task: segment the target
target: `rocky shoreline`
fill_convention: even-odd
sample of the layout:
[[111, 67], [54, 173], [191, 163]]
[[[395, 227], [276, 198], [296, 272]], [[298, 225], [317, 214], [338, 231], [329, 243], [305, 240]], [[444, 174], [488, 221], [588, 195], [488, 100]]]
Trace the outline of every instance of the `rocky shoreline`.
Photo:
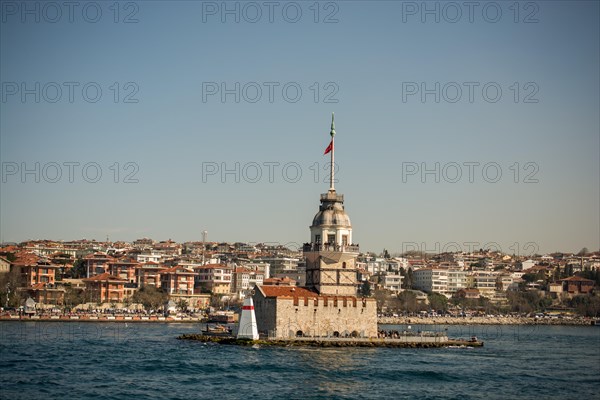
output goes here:
[[576, 317], [568, 318], [545, 318], [504, 316], [492, 317], [485, 316], [481, 317], [424, 317], [414, 316], [412, 317], [382, 317], [378, 318], [378, 324], [401, 325], [556, 325], [579, 326], [588, 326], [593, 325], [593, 320], [589, 318]]
[[240, 339], [229, 337], [212, 336], [199, 334], [184, 334], [177, 337], [178, 340], [187, 340], [226, 345], [249, 346], [297, 347], [377, 347], [400, 348], [430, 348], [453, 347], [459, 346], [464, 347], [482, 347], [484, 342], [442, 338], [426, 338], [414, 337], [415, 340], [380, 338], [324, 338], [266, 339], [260, 340]]

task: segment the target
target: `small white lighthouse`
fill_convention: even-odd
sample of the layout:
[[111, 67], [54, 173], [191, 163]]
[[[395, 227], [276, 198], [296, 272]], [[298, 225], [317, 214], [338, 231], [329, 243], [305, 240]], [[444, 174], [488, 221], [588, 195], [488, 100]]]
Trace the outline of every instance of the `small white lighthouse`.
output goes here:
[[244, 301], [241, 314], [238, 325], [237, 339], [245, 339], [258, 340], [259, 338], [254, 307], [253, 301], [251, 297], [247, 297]]

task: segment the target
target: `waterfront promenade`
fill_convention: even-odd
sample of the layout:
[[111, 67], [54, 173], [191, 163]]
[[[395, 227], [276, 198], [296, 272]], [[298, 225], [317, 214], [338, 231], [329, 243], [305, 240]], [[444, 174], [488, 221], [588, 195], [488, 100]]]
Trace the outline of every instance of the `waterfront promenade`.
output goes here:
[[592, 324], [593, 319], [578, 316], [568, 317], [538, 317], [516, 316], [507, 316], [499, 315], [497, 316], [481, 316], [459, 317], [437, 317], [411, 316], [389, 317], [378, 317], [378, 324], [401, 325], [557, 325], [580, 326], [588, 326]]
[[[402, 316], [400, 317], [378, 317], [378, 324], [383, 325], [552, 325], [585, 326], [592, 325], [592, 319], [577, 316], [569, 317], [539, 317], [513, 316], [482, 316], [460, 317], [440, 317]], [[144, 323], [161, 322], [178, 323], [205, 322], [204, 317], [181, 315], [175, 316], [166, 316], [154, 314], [149, 315], [143, 314], [77, 313], [32, 315], [23, 315], [4, 313], [0, 315], [0, 321], [38, 321], [61, 322], [135, 322]]]
[[76, 314], [32, 315], [25, 315], [5, 314], [0, 316], [0, 321], [33, 321], [56, 322], [132, 322], [147, 323], [158, 322], [163, 323], [167, 322], [178, 323], [202, 322], [206, 320], [200, 317], [182, 316], [145, 315], [109, 314]]

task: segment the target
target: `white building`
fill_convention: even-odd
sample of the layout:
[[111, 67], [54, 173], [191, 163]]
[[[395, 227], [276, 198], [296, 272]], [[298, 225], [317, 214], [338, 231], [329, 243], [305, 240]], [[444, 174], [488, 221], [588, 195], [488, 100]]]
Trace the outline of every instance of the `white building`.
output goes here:
[[537, 264], [536, 261], [530, 259], [522, 262], [521, 263], [521, 270], [524, 271], [525, 271], [531, 268]]
[[404, 277], [399, 274], [395, 274], [389, 273], [383, 277], [383, 285], [384, 289], [389, 290], [396, 293], [400, 293], [402, 289], [402, 284], [403, 278]]
[[207, 264], [193, 268], [197, 273], [197, 285], [203, 287], [215, 294], [228, 294], [231, 292], [233, 268], [223, 264]]
[[422, 268], [417, 270], [413, 271], [413, 288], [431, 293], [431, 292], [440, 293], [445, 295], [448, 294], [448, 269], [432, 268]]
[[261, 273], [263, 275], [264, 279], [269, 279], [271, 275], [270, 274], [270, 265], [269, 263], [261, 262], [253, 262], [249, 263], [245, 263], [239, 266]]
[[490, 272], [476, 272], [471, 276], [472, 282], [472, 287], [477, 288], [482, 296], [488, 297], [493, 296], [496, 290], [496, 286], [497, 274]]
[[137, 262], [140, 263], [154, 262], [155, 263], [161, 263], [162, 259], [163, 259], [164, 255], [159, 253], [149, 253], [144, 254], [141, 254], [137, 255]]
[[467, 272], [459, 268], [448, 268], [447, 290], [448, 294], [453, 294], [461, 289], [467, 288]]
[[248, 296], [256, 285], [263, 285], [264, 277], [263, 273], [258, 271], [243, 267], [237, 267], [233, 275], [234, 287], [234, 291], [238, 298], [243, 299]]

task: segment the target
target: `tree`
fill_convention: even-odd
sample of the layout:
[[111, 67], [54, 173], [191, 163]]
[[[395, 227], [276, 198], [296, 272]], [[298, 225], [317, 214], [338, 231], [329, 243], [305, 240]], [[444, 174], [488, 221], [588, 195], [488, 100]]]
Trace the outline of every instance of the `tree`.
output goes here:
[[389, 291], [382, 289], [376, 289], [374, 292], [374, 297], [376, 301], [377, 307], [378, 312], [382, 312], [385, 308], [387, 308], [389, 301], [391, 298], [391, 294]]
[[419, 311], [420, 307], [418, 303], [416, 294], [411, 291], [403, 291], [398, 297], [398, 302], [399, 300], [401, 310], [409, 312], [415, 312]]
[[146, 310], [156, 310], [163, 306], [166, 301], [168, 297], [167, 294], [153, 286], [142, 286], [132, 297], [132, 301], [135, 303], [141, 303]]
[[428, 298], [431, 308], [437, 311], [446, 311], [448, 307], [448, 299], [444, 295], [437, 293], [429, 293]]
[[87, 274], [85, 263], [86, 262], [82, 259], [78, 259], [74, 262], [73, 266], [68, 272], [71, 278], [76, 279], [85, 278]]
[[530, 313], [536, 311], [543, 311], [552, 304], [552, 300], [550, 298], [542, 296], [536, 291], [526, 291], [524, 292], [507, 292], [507, 298], [511, 311], [523, 313]]
[[371, 286], [369, 280], [364, 280], [366, 281], [363, 281], [359, 289], [359, 294], [364, 297], [370, 297], [371, 295]]
[[553, 271], [553, 280], [554, 282], [558, 282], [560, 279], [560, 267], [557, 266]]
[[408, 250], [402, 254], [403, 257], [410, 258], [420, 258], [427, 259], [427, 253], [423, 251], [413, 250]]
[[0, 306], [3, 307], [8, 303], [8, 307], [19, 307], [23, 299], [22, 292], [16, 289], [23, 286], [23, 278], [17, 268], [13, 268], [10, 272], [0, 273]]
[[404, 277], [402, 284], [402, 288], [405, 289], [412, 289], [413, 287], [413, 272], [411, 267], [409, 267]]
[[64, 300], [65, 306], [70, 309], [86, 302], [84, 292], [80, 289], [76, 289], [69, 286], [66, 288]]
[[544, 272], [540, 271], [541, 272], [533, 273], [528, 273], [523, 275], [522, 278], [525, 282], [530, 283], [541, 281], [546, 282], [547, 278]]
[[177, 306], [180, 310], [184, 312], [188, 310], [187, 309], [189, 305], [188, 301], [184, 299], [181, 299], [176, 302]]

